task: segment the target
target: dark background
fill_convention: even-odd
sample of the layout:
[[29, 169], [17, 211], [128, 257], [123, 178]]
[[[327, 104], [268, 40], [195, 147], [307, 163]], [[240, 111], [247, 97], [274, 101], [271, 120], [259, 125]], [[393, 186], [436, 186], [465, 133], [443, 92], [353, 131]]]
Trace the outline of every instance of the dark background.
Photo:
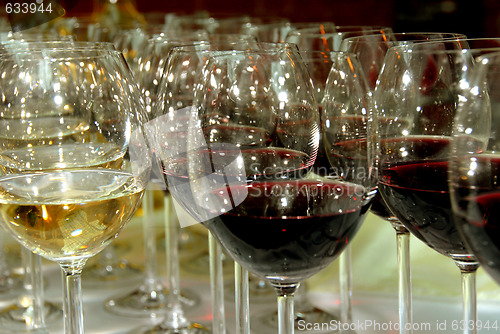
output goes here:
[[[276, 16], [289, 18], [293, 22], [316, 21], [332, 21], [339, 25], [383, 25], [392, 27], [395, 32], [424, 31], [431, 31], [463, 33], [470, 37], [500, 37], [500, 0], [494, 0], [132, 0], [139, 11], [145, 13], [180, 13], [189, 14], [202, 10], [207, 11], [215, 17], [221, 17], [234, 16], [243, 14], [253, 16]], [[103, 0], [64, 0], [69, 3], [76, 4], [66, 15], [72, 16], [87, 15], [91, 13], [94, 7], [94, 2]]]

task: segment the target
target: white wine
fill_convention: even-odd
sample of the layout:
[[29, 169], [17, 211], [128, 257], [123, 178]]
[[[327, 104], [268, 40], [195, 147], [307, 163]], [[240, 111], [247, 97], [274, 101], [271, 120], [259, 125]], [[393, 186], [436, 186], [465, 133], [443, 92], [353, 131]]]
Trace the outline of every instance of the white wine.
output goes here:
[[131, 174], [117, 170], [101, 169], [88, 169], [84, 170], [68, 170], [21, 174], [0, 177], [0, 223], [6, 227], [10, 234], [28, 248], [44, 257], [54, 261], [69, 261], [93, 256], [107, 245], [130, 219], [136, 211], [143, 193], [145, 185]]

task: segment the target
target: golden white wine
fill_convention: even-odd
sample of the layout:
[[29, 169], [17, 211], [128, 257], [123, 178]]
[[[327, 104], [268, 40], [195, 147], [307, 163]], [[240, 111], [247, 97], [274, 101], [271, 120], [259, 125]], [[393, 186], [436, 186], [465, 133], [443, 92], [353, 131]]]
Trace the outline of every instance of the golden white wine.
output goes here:
[[129, 173], [116, 170], [100, 169], [89, 169], [87, 170], [68, 170], [20, 174], [0, 177], [0, 224], [7, 228], [11, 235], [28, 248], [46, 258], [56, 261], [66, 261], [93, 256], [110, 242], [135, 213], [143, 193], [145, 185]]

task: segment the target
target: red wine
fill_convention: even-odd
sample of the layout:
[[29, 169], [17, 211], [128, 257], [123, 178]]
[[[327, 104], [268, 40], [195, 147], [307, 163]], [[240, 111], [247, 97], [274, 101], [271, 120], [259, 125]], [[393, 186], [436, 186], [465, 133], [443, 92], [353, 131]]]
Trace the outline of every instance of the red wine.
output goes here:
[[[379, 184], [379, 190], [389, 208], [409, 231], [433, 249], [447, 256], [457, 255], [461, 256], [470, 254], [454, 222], [448, 185], [448, 165], [449, 139], [442, 137], [421, 136], [402, 139], [392, 139], [381, 143], [386, 150], [388, 155], [382, 164], [382, 178]], [[391, 163], [392, 159], [398, 156], [405, 158], [405, 162]]]
[[[313, 180], [299, 180], [295, 181], [255, 182], [246, 186], [248, 193], [244, 201], [230, 211], [212, 219], [204, 223], [211, 231], [226, 251], [238, 262], [259, 276], [282, 283], [299, 281], [307, 278], [324, 268], [336, 258], [352, 239], [360, 227], [368, 208], [363, 199], [362, 188], [353, 184], [337, 182], [324, 182]], [[220, 191], [226, 193], [226, 188]]]

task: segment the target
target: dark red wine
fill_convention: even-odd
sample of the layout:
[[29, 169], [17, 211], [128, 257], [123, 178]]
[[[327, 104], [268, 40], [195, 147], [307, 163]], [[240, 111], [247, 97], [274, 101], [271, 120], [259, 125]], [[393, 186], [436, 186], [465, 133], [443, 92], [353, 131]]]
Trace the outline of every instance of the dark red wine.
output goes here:
[[[363, 188], [349, 183], [331, 182], [324, 182], [313, 180], [296, 180], [298, 181], [254, 182], [245, 187], [248, 193], [245, 199], [232, 210], [204, 223], [210, 229], [226, 251], [238, 262], [260, 276], [265, 278], [283, 283], [300, 281], [316, 273], [325, 267], [337, 257], [352, 239], [360, 227], [368, 208], [363, 199]], [[220, 191], [226, 193], [226, 188]]]
[[[457, 255], [461, 256], [470, 254], [454, 222], [448, 185], [448, 164], [449, 140], [444, 137], [423, 136], [398, 139], [382, 142], [382, 147], [386, 149], [389, 155], [382, 165], [382, 178], [379, 184], [379, 190], [389, 208], [409, 231], [433, 249], [447, 256]], [[391, 163], [391, 158], [398, 157], [406, 158], [406, 162]]]

